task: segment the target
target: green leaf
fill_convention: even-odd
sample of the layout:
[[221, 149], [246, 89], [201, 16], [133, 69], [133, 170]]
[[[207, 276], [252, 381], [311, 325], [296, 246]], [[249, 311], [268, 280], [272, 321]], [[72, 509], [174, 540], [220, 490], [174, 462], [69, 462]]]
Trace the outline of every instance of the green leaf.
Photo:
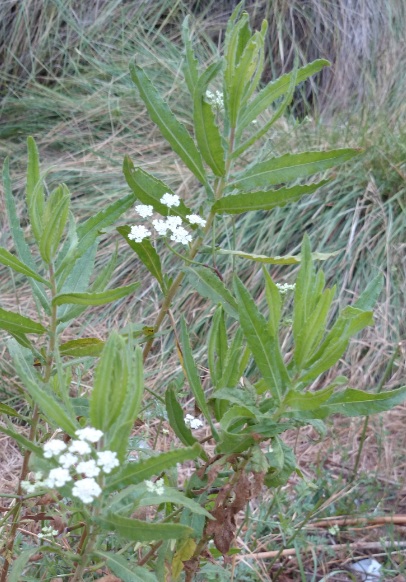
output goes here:
[[75, 293], [59, 294], [54, 297], [52, 301], [53, 305], [57, 305], [70, 304], [90, 306], [95, 305], [103, 305], [120, 299], [134, 292], [139, 287], [140, 283], [134, 283], [129, 285], [96, 293]]
[[307, 410], [311, 411], [318, 408], [329, 400], [333, 393], [334, 389], [334, 384], [324, 389], [313, 392], [302, 393], [294, 390], [288, 392], [284, 400], [284, 404], [293, 410], [301, 410], [299, 411]]
[[45, 384], [41, 385], [33, 365], [32, 356], [28, 351], [20, 347], [14, 340], [10, 340], [7, 345], [16, 370], [26, 390], [49, 422], [53, 421], [56, 426], [64, 431], [68, 434], [73, 435], [78, 427], [75, 417], [73, 417], [62, 402], [58, 399], [52, 390]]
[[145, 238], [140, 244], [128, 238], [128, 235], [132, 229], [128, 226], [122, 226], [117, 228], [117, 230], [127, 243], [136, 253], [147, 269], [158, 282], [163, 292], [165, 287], [162, 272], [160, 259], [158, 254], [149, 240]]
[[53, 260], [56, 254], [62, 238], [63, 233], [69, 214], [70, 194], [66, 185], [62, 184], [52, 192], [47, 201], [45, 207], [43, 220], [44, 224], [43, 230], [39, 242], [39, 248], [41, 256], [45, 263], [50, 264]]
[[228, 345], [225, 324], [224, 311], [220, 304], [217, 308], [212, 319], [212, 323], [210, 328], [208, 340], [208, 362], [211, 381], [217, 387], [219, 381], [222, 375], [227, 352], [228, 352]]
[[255, 361], [262, 375], [273, 395], [280, 402], [284, 390], [289, 381], [289, 377], [281, 355], [278, 341], [273, 338], [269, 332], [267, 322], [257, 308], [253, 299], [239, 279], [235, 277], [234, 282], [239, 314], [239, 319], [246, 339]]
[[310, 176], [316, 173], [323, 172], [332, 167], [349, 160], [361, 152], [350, 148], [318, 152], [303, 152], [296, 154], [286, 154], [280, 157], [272, 158], [265, 161], [255, 164], [248, 169], [236, 175], [235, 180], [230, 186], [248, 192], [259, 188], [266, 187]]
[[83, 338], [76, 340], [72, 340], [64, 343], [59, 346], [59, 352], [61, 356], [80, 357], [92, 356], [94, 357], [99, 356], [102, 350], [104, 345], [103, 341], [97, 338]]
[[29, 318], [7, 310], [0, 308], [0, 328], [10, 332], [10, 333], [23, 334], [31, 333], [40, 335], [46, 333], [47, 330], [40, 323], [36, 322]]
[[190, 95], [193, 97], [195, 89], [199, 75], [198, 70], [198, 62], [196, 58], [193, 50], [192, 43], [190, 38], [189, 23], [189, 15], [185, 17], [185, 18], [182, 24], [182, 37], [183, 43], [185, 47], [185, 60], [182, 68], [184, 73], [185, 79]]
[[36, 456], [41, 457], [43, 453], [42, 448], [36, 445], [28, 439], [18, 432], [10, 427], [8, 428], [2, 424], [0, 424], [0, 432], [8, 436], [13, 439], [23, 448], [28, 450], [36, 455]]
[[146, 460], [126, 464], [121, 470], [110, 477], [106, 478], [106, 486], [105, 490], [108, 492], [119, 490], [128, 485], [135, 485], [155, 475], [158, 475], [179, 463], [195, 459], [202, 453], [202, 448], [199, 443], [195, 442], [191, 447], [180, 448], [156, 455]]
[[154, 210], [163, 216], [178, 216], [184, 219], [188, 215], [193, 213], [184, 203], [181, 199], [179, 206], [171, 208], [159, 202], [165, 193], [173, 194], [172, 190], [163, 182], [140, 168], [135, 168], [130, 158], [125, 156], [123, 164], [123, 172], [126, 179], [127, 183], [132, 190], [137, 199], [144, 204], [148, 205], [152, 205]]
[[5, 404], [1, 403], [0, 404], [0, 412], [1, 414], [5, 414], [9, 416], [22, 418], [20, 414], [13, 408]]
[[187, 131], [184, 125], [179, 122], [174, 115], [167, 104], [162, 98], [145, 73], [142, 68], [131, 62], [130, 67], [131, 78], [137, 86], [141, 97], [146, 105], [149, 115], [152, 120], [159, 128], [164, 137], [190, 170], [203, 185], [206, 181], [206, 177], [200, 153], [197, 149], [193, 140]]
[[[274, 102], [289, 91], [294, 71], [282, 76], [275, 81], [268, 84], [263, 90], [258, 93], [245, 109], [239, 121], [239, 129], [241, 130], [247, 126], [253, 121]], [[319, 59], [298, 69], [296, 77], [295, 84], [299, 84], [325, 67], [330, 66], [330, 62], [323, 59]]]
[[0, 248], [0, 263], [1, 263], [11, 268], [17, 272], [21, 273], [38, 281], [51, 288], [51, 284], [45, 279], [39, 275], [34, 271], [18, 259], [12, 254], [4, 248]]
[[370, 310], [374, 307], [379, 296], [382, 290], [384, 283], [384, 276], [380, 273], [370, 281], [367, 286], [358, 299], [354, 304], [353, 307], [366, 311]]
[[66, 255], [61, 263], [57, 266], [56, 275], [58, 276], [64, 271], [66, 272], [73, 267], [77, 259], [83, 256], [90, 247], [94, 244], [102, 229], [107, 227], [114, 223], [120, 216], [132, 207], [136, 199], [133, 192], [109, 205], [105, 208], [81, 224], [77, 228], [77, 236], [78, 240], [76, 246]]
[[183, 539], [193, 535], [193, 530], [189, 527], [178, 524], [151, 523], [144, 521], [125, 517], [118, 515], [109, 514], [106, 517], [98, 518], [97, 522], [104, 528], [115, 532], [126, 539], [133, 541], [145, 542], [172, 539]]
[[94, 376], [94, 386], [90, 398], [90, 418], [92, 426], [106, 432], [114, 424], [118, 417], [123, 406], [127, 392], [127, 385], [129, 374], [127, 355], [125, 341], [117, 332], [112, 332], [109, 337], [104, 346]]
[[[12, 191], [9, 170], [9, 161], [6, 157], [3, 167], [3, 182], [8, 222], [10, 226], [12, 237], [19, 257], [22, 262], [33, 271], [36, 272], [36, 266], [31, 254], [30, 250], [25, 240], [24, 235], [17, 217], [16, 207]], [[30, 278], [29, 281], [34, 295], [39, 301], [45, 312], [50, 316], [51, 310], [48, 299], [44, 290], [38, 282]]]
[[41, 548], [36, 545], [28, 549], [23, 550], [19, 555], [13, 562], [12, 567], [7, 578], [8, 582], [21, 582], [25, 577], [23, 573], [31, 557], [38, 552]]
[[94, 554], [107, 561], [106, 562], [107, 567], [123, 582], [158, 582], [158, 581], [155, 575], [144, 567], [138, 566], [117, 553], [98, 551]]
[[225, 154], [219, 129], [215, 121], [215, 115], [211, 105], [205, 100], [207, 87], [212, 78], [216, 76], [222, 66], [222, 62], [216, 62], [209, 66], [206, 71], [202, 74], [197, 83], [194, 95], [194, 122], [196, 139], [202, 156], [204, 160], [210, 167], [215, 175], [221, 177], [225, 176]]
[[41, 238], [42, 234], [42, 222], [44, 214], [45, 200], [44, 189], [40, 174], [39, 153], [35, 141], [30, 135], [27, 139], [28, 158], [26, 188], [26, 198], [31, 227], [35, 238], [38, 243]]
[[182, 408], [176, 398], [175, 389], [171, 386], [169, 386], [165, 394], [165, 403], [168, 416], [168, 420], [171, 427], [174, 431], [176, 435], [184, 445], [191, 446], [198, 441], [196, 439], [193, 435], [190, 428], [184, 423], [184, 413]]
[[[237, 256], [241, 258], [246, 259], [265, 264], [279, 264], [284, 265], [299, 264], [301, 260], [300, 255], [289, 255], [269, 257], [237, 250], [235, 251], [223, 249], [216, 249], [216, 254], [223, 255]], [[340, 251], [328, 253], [315, 252], [311, 254], [314, 260], [319, 260], [323, 261], [338, 255]]]
[[282, 207], [288, 204], [298, 201], [302, 196], [311, 194], [328, 182], [326, 179], [317, 183], [310, 185], [299, 185], [288, 188], [283, 188], [268, 191], [229, 195], [217, 200], [212, 207], [212, 211], [221, 214], [225, 213], [230, 214], [239, 214], [250, 211], [259, 210], [271, 210], [276, 207]]
[[189, 336], [184, 318], [182, 316], [181, 321], [181, 339], [183, 358], [183, 365], [186, 373], [190, 388], [191, 389], [196, 400], [197, 405], [202, 412], [212, 429], [213, 436], [217, 441], [217, 432], [212, 422], [204, 391], [202, 387], [198, 371], [192, 355]]
[[227, 314], [236, 319], [238, 318], [236, 301], [220, 279], [210, 268], [197, 266], [195, 267], [186, 269], [187, 277], [191, 287], [204, 297], [211, 300], [215, 304], [221, 304]]
[[279, 327], [282, 310], [282, 299], [278, 288], [265, 268], [263, 268], [263, 272], [265, 279], [265, 290], [266, 298], [269, 310], [269, 315], [268, 328], [271, 336], [277, 338], [279, 333]]
[[386, 411], [403, 402], [406, 397], [406, 386], [393, 390], [376, 394], [349, 388], [340, 393], [334, 394], [326, 404], [328, 410], [328, 414], [338, 413], [347, 416], [366, 416]]

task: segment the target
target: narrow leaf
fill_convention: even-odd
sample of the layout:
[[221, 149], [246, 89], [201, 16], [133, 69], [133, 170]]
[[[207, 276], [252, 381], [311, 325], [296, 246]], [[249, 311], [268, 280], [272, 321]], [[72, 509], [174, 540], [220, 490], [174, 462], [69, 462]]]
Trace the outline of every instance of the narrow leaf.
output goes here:
[[193, 435], [190, 428], [185, 423], [183, 410], [177, 400], [174, 388], [170, 386], [166, 391], [165, 396], [165, 403], [168, 416], [168, 420], [171, 427], [177, 436], [185, 446], [191, 446], [198, 441], [196, 439]]
[[161, 264], [159, 256], [155, 249], [149, 240], [145, 238], [140, 244], [128, 238], [131, 228], [128, 226], [119, 226], [117, 230], [127, 243], [136, 253], [147, 269], [158, 282], [162, 290], [164, 290], [164, 281], [162, 273]]
[[23, 334], [31, 333], [40, 335], [45, 333], [46, 329], [40, 323], [36, 322], [29, 318], [0, 308], [0, 328], [10, 332], [10, 333]]
[[280, 157], [274, 158], [255, 164], [250, 168], [235, 176], [235, 181], [229, 186], [248, 192], [260, 188], [283, 183], [310, 176], [316, 173], [324, 171], [332, 167], [349, 160], [361, 152], [351, 148], [326, 151], [304, 152], [296, 154], [286, 154]]
[[[224, 249], [216, 249], [216, 254], [225, 255], [237, 256], [241, 258], [246, 259], [265, 264], [283, 264], [281, 265], [299, 264], [301, 260], [301, 255], [289, 255], [269, 257], [252, 253], [248, 253], [243, 251], [233, 251]], [[326, 253], [316, 252], [312, 253], [312, 259], [323, 261], [338, 255], [341, 251], [334, 251], [336, 252]]]
[[317, 183], [309, 185], [299, 185], [288, 188], [282, 188], [275, 190], [229, 195], [217, 200], [213, 206], [211, 211], [221, 214], [225, 213], [230, 214], [238, 214], [250, 211], [259, 210], [271, 210], [276, 207], [282, 207], [288, 204], [296, 202], [302, 198], [302, 196], [311, 194], [328, 182], [326, 179]]
[[146, 106], [150, 117], [159, 128], [164, 137], [190, 170], [203, 185], [206, 181], [206, 178], [200, 154], [196, 147], [194, 142], [183, 124], [178, 121], [167, 104], [162, 98], [145, 73], [142, 68], [133, 63], [130, 66], [130, 71], [133, 82], [135, 83]]
[[69, 214], [70, 194], [67, 186], [63, 184], [52, 192], [46, 204], [44, 214], [44, 225], [39, 242], [39, 248], [41, 256], [45, 263], [50, 264], [53, 260], [56, 254], [62, 238], [63, 233]]
[[102, 350], [104, 345], [103, 341], [97, 338], [81, 338], [83, 339], [73, 340], [64, 343], [59, 346], [59, 352], [61, 356], [79, 357], [94, 356], [92, 357], [99, 356]]
[[33, 138], [30, 135], [27, 139], [28, 162], [27, 167], [26, 194], [26, 198], [31, 227], [36, 240], [38, 243], [42, 235], [42, 223], [44, 212], [45, 202], [44, 189], [40, 174], [39, 156], [36, 144]]
[[189, 15], [185, 17], [185, 18], [182, 24], [182, 37], [183, 43], [185, 47], [185, 60], [183, 66], [183, 71], [185, 76], [185, 80], [190, 94], [193, 97], [196, 84], [199, 76], [198, 69], [198, 62], [195, 56], [193, 49], [192, 43], [190, 38], [189, 23]]
[[0, 432], [8, 436], [13, 439], [23, 448], [28, 450], [36, 455], [36, 456], [41, 457], [43, 453], [42, 448], [36, 445], [31, 441], [15, 430], [10, 427], [7, 427], [0, 423]]
[[202, 450], [201, 445], [195, 442], [194, 446], [176, 449], [163, 453], [159, 454], [142, 461], [127, 464], [118, 472], [106, 479], [106, 491], [109, 492], [119, 490], [129, 485], [135, 485], [140, 483], [145, 480], [150, 479], [153, 475], [158, 475], [179, 463], [196, 459], [201, 453]]
[[95, 554], [106, 561], [107, 567], [123, 582], [158, 582], [158, 581], [155, 575], [144, 567], [138, 566], [117, 553], [98, 551]]
[[51, 284], [45, 279], [39, 275], [34, 271], [18, 259], [12, 254], [4, 248], [0, 248], [0, 263], [1, 263], [11, 268], [17, 272], [21, 273], [38, 281], [51, 288]]
[[193, 530], [189, 527], [178, 524], [151, 523], [144, 521], [125, 517], [118, 515], [109, 514], [108, 516], [97, 519], [99, 524], [106, 529], [115, 531], [119, 535], [129, 540], [143, 542], [172, 539], [183, 539], [193, 535]]
[[200, 151], [204, 160], [210, 167], [215, 175], [222, 177], [225, 175], [225, 154], [219, 129], [215, 121], [215, 114], [210, 104], [205, 100], [207, 87], [212, 78], [216, 76], [222, 65], [221, 61], [210, 65], [206, 71], [202, 74], [197, 83], [194, 95], [194, 122], [196, 138]]
[[216, 304], [221, 304], [223, 308], [228, 314], [236, 319], [238, 318], [236, 301], [220, 279], [211, 269], [197, 266], [186, 270], [191, 287], [204, 297], [209, 299]]
[[358, 299], [354, 304], [353, 307], [363, 310], [367, 311], [372, 309], [375, 305], [378, 298], [382, 290], [384, 283], [384, 276], [380, 273], [370, 281], [367, 286]]
[[139, 287], [140, 283], [134, 283], [129, 285], [97, 293], [74, 293], [60, 294], [55, 296], [52, 302], [55, 305], [71, 304], [88, 306], [97, 305], [103, 305], [120, 299], [134, 292]]

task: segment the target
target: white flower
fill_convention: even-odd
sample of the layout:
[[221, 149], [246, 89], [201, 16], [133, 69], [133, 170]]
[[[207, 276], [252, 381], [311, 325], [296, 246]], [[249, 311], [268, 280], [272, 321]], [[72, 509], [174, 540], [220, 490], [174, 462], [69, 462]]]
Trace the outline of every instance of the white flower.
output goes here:
[[185, 245], [187, 245], [192, 240], [192, 236], [188, 233], [186, 229], [180, 226], [178, 227], [172, 231], [172, 234], [170, 238], [172, 241], [181, 243]]
[[85, 427], [85, 428], [77, 430], [75, 434], [76, 434], [79, 439], [80, 440], [87, 441], [91, 443], [95, 443], [98, 442], [103, 435], [103, 431], [96, 429], [92, 427]]
[[93, 502], [94, 499], [100, 495], [102, 491], [100, 487], [96, 481], [92, 478], [86, 478], [81, 480], [76, 481], [72, 489], [72, 495], [79, 498], [85, 504]]
[[168, 218], [167, 216], [166, 222], [168, 229], [172, 230], [173, 231], [177, 229], [182, 224], [182, 220], [181, 217], [177, 216], [169, 216]]
[[21, 481], [21, 487], [25, 492], [29, 494], [34, 493], [37, 487], [37, 485], [36, 483], [32, 483], [29, 481]]
[[291, 291], [295, 289], [295, 284], [291, 284], [283, 283], [285, 284], [276, 283], [276, 285], [279, 291], [282, 295], [286, 294], [289, 291]]
[[167, 222], [161, 219], [156, 219], [152, 221], [153, 226], [159, 235], [165, 236], [169, 227], [168, 228]]
[[55, 468], [50, 471], [48, 478], [45, 481], [45, 485], [51, 488], [58, 487], [62, 487], [68, 482], [72, 480], [72, 478], [69, 473], [69, 469], [59, 468]]
[[51, 525], [47, 527], [46, 526], [42, 528], [41, 533], [38, 534], [38, 538], [43, 538], [50, 537], [58, 535], [58, 530], [54, 530]]
[[97, 453], [97, 465], [101, 467], [104, 473], [110, 473], [113, 468], [119, 466], [119, 462], [117, 458], [117, 454], [115, 452], [106, 450], [107, 451], [102, 451]]
[[62, 468], [68, 469], [74, 465], [75, 465], [78, 460], [76, 456], [69, 452], [63, 454], [59, 457], [58, 461]]
[[147, 490], [152, 493], [156, 493], [158, 495], [163, 495], [164, 491], [164, 483], [163, 479], [160, 479], [155, 482], [146, 480], [145, 483]]
[[87, 477], [95, 477], [99, 475], [101, 470], [100, 469], [96, 464], [97, 463], [93, 460], [89, 460], [87, 461], [83, 461], [78, 464], [76, 468], [78, 473], [83, 474]]
[[61, 452], [65, 450], [67, 446], [63, 441], [57, 440], [51, 440], [47, 442], [46, 442], [43, 447], [44, 453], [44, 457], [47, 458], [51, 458], [55, 456], [58, 456]]
[[170, 194], [171, 193], [165, 193], [162, 197], [160, 201], [161, 201], [161, 203], [169, 207], [170, 208], [174, 206], [175, 207], [179, 206], [180, 202], [180, 200], [179, 196]]
[[206, 224], [206, 220], [205, 220], [198, 215], [194, 214], [190, 215], [187, 215], [186, 217], [192, 225], [193, 224], [197, 224], [200, 226], [204, 227]]
[[136, 242], [140, 243], [145, 238], [146, 238], [152, 234], [145, 226], [141, 225], [131, 226], [131, 231], [128, 236], [129, 239], [133, 239]]
[[224, 110], [224, 102], [223, 93], [220, 91], [216, 90], [215, 94], [214, 95], [211, 91], [207, 90], [206, 93], [206, 97], [210, 104], [216, 106], [220, 111]]
[[74, 440], [70, 443], [69, 448], [70, 453], [86, 454], [90, 453], [92, 449], [90, 445], [86, 442], [82, 440]]
[[185, 424], [194, 430], [201, 428], [204, 424], [202, 421], [189, 414], [188, 413], [185, 417]]
[[144, 218], [149, 217], [153, 214], [153, 206], [151, 205], [145, 205], [141, 204], [135, 206], [135, 210], [140, 216]]

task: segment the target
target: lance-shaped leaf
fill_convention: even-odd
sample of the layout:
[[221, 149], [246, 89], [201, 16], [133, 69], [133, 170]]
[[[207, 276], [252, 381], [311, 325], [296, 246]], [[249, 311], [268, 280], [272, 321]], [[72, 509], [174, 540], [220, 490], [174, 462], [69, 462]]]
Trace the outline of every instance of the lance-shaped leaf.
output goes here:
[[60, 245], [63, 233], [69, 214], [70, 194], [68, 189], [63, 183], [52, 192], [45, 206], [44, 217], [43, 221], [44, 225], [39, 242], [39, 248], [41, 256], [45, 263], [50, 264], [54, 258]]
[[106, 561], [107, 567], [123, 582], [158, 582], [157, 576], [145, 568], [129, 561], [118, 553], [98, 551], [94, 553], [99, 557]]
[[134, 283], [129, 285], [101, 292], [89, 293], [69, 293], [56, 295], [52, 301], [53, 305], [73, 304], [86, 306], [103, 305], [122, 298], [134, 292], [139, 287], [139, 283]]
[[20, 433], [13, 429], [11, 424], [11, 422], [9, 428], [0, 423], [0, 432], [8, 436], [13, 439], [23, 448], [28, 450], [36, 455], [40, 457], [42, 454], [42, 448], [36, 445], [31, 441]]
[[317, 152], [303, 152], [296, 154], [286, 154], [280, 157], [272, 158], [260, 163], [255, 164], [248, 169], [236, 175], [235, 181], [229, 186], [249, 192], [257, 189], [283, 183], [310, 176], [316, 173], [324, 171], [338, 164], [348, 161], [356, 155], [360, 153], [358, 150], [346, 148], [335, 150]]
[[18, 259], [12, 254], [4, 248], [0, 248], [0, 263], [1, 263], [11, 268], [17, 272], [21, 273], [38, 281], [51, 288], [51, 284], [45, 279], [39, 275], [34, 271]]
[[219, 214], [239, 214], [250, 211], [259, 210], [271, 210], [277, 207], [282, 207], [288, 204], [296, 202], [302, 198], [302, 196], [312, 194], [319, 188], [327, 183], [327, 179], [310, 185], [299, 185], [288, 188], [282, 188], [275, 190], [237, 194], [226, 196], [216, 201], [212, 208], [213, 211]]
[[163, 182], [154, 177], [140, 168], [135, 168], [130, 158], [126, 156], [123, 163], [123, 172], [129, 186], [137, 198], [144, 204], [153, 206], [154, 210], [163, 216], [179, 216], [184, 219], [187, 215], [193, 213], [184, 203], [181, 199], [179, 206], [170, 208], [159, 201], [165, 193], [173, 194], [172, 190]]
[[[239, 121], [239, 131], [243, 129], [253, 121], [275, 101], [288, 92], [294, 75], [294, 71], [282, 76], [275, 81], [270, 83], [261, 91], [254, 98], [245, 109]], [[296, 86], [318, 72], [323, 68], [330, 65], [329, 61], [323, 59], [319, 59], [298, 69], [295, 81]]]
[[193, 359], [189, 336], [184, 318], [182, 316], [181, 323], [181, 338], [183, 361], [184, 369], [192, 392], [196, 400], [197, 405], [202, 412], [212, 429], [213, 436], [217, 441], [218, 435], [212, 421], [206, 398], [200, 379], [196, 365]]
[[41, 384], [34, 368], [32, 354], [19, 346], [17, 342], [10, 340], [7, 345], [15, 367], [25, 389], [30, 395], [32, 399], [38, 406], [41, 411], [45, 416], [48, 422], [53, 422], [55, 426], [62, 429], [68, 434], [73, 435], [78, 427], [76, 420], [73, 414], [72, 410], [68, 410], [63, 402], [59, 400], [52, 390], [47, 385]]
[[370, 310], [374, 307], [383, 287], [384, 279], [383, 275], [380, 273], [368, 283], [366, 288], [354, 304], [353, 307], [363, 310]]
[[193, 435], [190, 428], [185, 423], [183, 410], [176, 398], [175, 389], [171, 386], [169, 386], [165, 394], [165, 404], [169, 423], [176, 435], [185, 446], [191, 446], [198, 441], [196, 439]]
[[1, 403], [0, 404], [0, 414], [5, 414], [8, 416], [23, 418], [15, 409], [5, 404]]
[[139, 258], [151, 274], [158, 282], [162, 290], [164, 291], [164, 281], [162, 273], [160, 258], [154, 247], [148, 239], [144, 239], [140, 244], [128, 238], [128, 235], [132, 229], [128, 226], [121, 226], [116, 229], [126, 241], [131, 248], [135, 251]]
[[207, 350], [208, 354], [208, 362], [211, 381], [217, 387], [219, 381], [223, 373], [225, 361], [228, 350], [228, 345], [225, 322], [224, 311], [221, 305], [217, 307], [217, 308], [212, 319], [208, 340], [208, 346]]
[[171, 450], [138, 462], [127, 464], [119, 471], [106, 479], [106, 492], [118, 490], [129, 485], [135, 485], [156, 475], [158, 475], [179, 463], [195, 459], [201, 455], [202, 447], [196, 441], [193, 446]]
[[[301, 255], [287, 255], [270, 257], [253, 253], [249, 253], [242, 251], [235, 251], [224, 249], [216, 249], [216, 254], [234, 256], [265, 264], [291, 265], [301, 263]], [[317, 252], [312, 253], [312, 259], [323, 261], [338, 255], [340, 251], [337, 251], [329, 253], [324, 253], [315, 251]], [[212, 252], [211, 247], [209, 252]]]
[[27, 169], [26, 196], [27, 204], [31, 227], [35, 238], [39, 242], [42, 235], [42, 222], [44, 214], [45, 202], [44, 189], [40, 174], [39, 156], [37, 147], [33, 138], [30, 135], [27, 139], [28, 161]]
[[72, 340], [64, 343], [59, 346], [59, 352], [61, 356], [67, 356], [81, 358], [79, 357], [94, 356], [92, 357], [99, 356], [102, 350], [104, 345], [103, 341], [97, 338], [80, 338], [82, 339]]
[[186, 272], [191, 286], [202, 296], [209, 299], [216, 304], [221, 304], [224, 310], [231, 316], [237, 319], [238, 318], [236, 301], [220, 279], [210, 268], [196, 266], [198, 267], [188, 268]]
[[289, 382], [289, 377], [280, 352], [279, 344], [277, 338], [273, 338], [269, 332], [267, 322], [256, 306], [253, 299], [245, 287], [237, 277], [234, 278], [234, 284], [239, 314], [239, 319], [246, 339], [255, 361], [262, 375], [274, 397], [280, 401], [284, 390]]
[[121, 215], [132, 207], [136, 199], [133, 192], [111, 204], [81, 224], [77, 228], [77, 236], [78, 242], [68, 253], [57, 267], [56, 274], [58, 277], [64, 270], [64, 275], [72, 269], [77, 259], [84, 255], [89, 248], [94, 244], [102, 229], [107, 227], [114, 223]]
[[115, 531], [119, 535], [131, 541], [147, 542], [160, 540], [177, 539], [183, 539], [193, 535], [193, 529], [179, 524], [169, 523], [171, 524], [155, 523], [151, 523], [141, 520], [124, 517], [120, 515], [109, 514], [105, 517], [98, 518], [97, 522], [106, 529]]
[[40, 323], [36, 322], [29, 318], [7, 310], [0, 308], [0, 328], [12, 333], [21, 334], [25, 334], [29, 333], [41, 335], [45, 333], [46, 329]]
[[198, 67], [198, 62], [195, 56], [190, 36], [189, 23], [189, 15], [185, 17], [185, 18], [182, 24], [182, 38], [185, 49], [185, 60], [182, 68], [184, 73], [185, 79], [190, 95], [193, 97], [197, 81], [199, 76]]
[[142, 68], [133, 63], [130, 66], [131, 78], [136, 85], [145, 104], [150, 117], [159, 128], [164, 138], [168, 141], [172, 148], [201, 183], [205, 184], [206, 178], [201, 157], [199, 152], [193, 140], [183, 124], [178, 121], [168, 106], [145, 73]]
[[222, 177], [225, 175], [225, 154], [219, 129], [215, 121], [215, 115], [211, 105], [205, 99], [207, 87], [209, 83], [217, 74], [221, 68], [222, 62], [217, 62], [209, 66], [199, 79], [197, 83], [194, 95], [194, 122], [196, 139], [201, 153], [205, 161], [210, 167], [215, 175]]
[[[12, 191], [9, 170], [9, 161], [6, 157], [3, 167], [3, 182], [7, 215], [13, 240], [19, 257], [22, 262], [33, 271], [36, 271], [36, 266], [31, 254], [30, 250], [25, 240], [17, 215], [16, 207]], [[30, 278], [29, 281], [34, 294], [47, 314], [50, 315], [51, 311], [49, 302], [43, 287], [37, 281]]]

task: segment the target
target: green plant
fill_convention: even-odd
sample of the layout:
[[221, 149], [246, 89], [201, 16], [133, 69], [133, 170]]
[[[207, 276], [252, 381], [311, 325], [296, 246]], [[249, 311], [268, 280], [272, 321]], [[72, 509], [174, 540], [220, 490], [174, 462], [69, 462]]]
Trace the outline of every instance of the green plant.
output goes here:
[[[338, 376], [322, 389], [323, 376], [342, 357], [352, 336], [373, 323], [372, 308], [382, 287], [381, 276], [375, 278], [354, 304], [331, 316], [334, 288], [325, 288], [325, 274], [315, 269], [314, 261], [327, 259], [330, 255], [311, 251], [309, 238], [303, 238], [301, 254], [270, 257], [216, 245], [217, 218], [260, 210], [271, 210], [297, 201], [326, 184], [326, 179], [306, 183], [302, 182], [358, 155], [358, 150], [310, 151], [269, 157], [265, 148], [261, 160], [245, 167], [244, 155], [261, 140], [289, 105], [297, 85], [329, 64], [322, 59], [294, 70], [258, 91], [263, 68], [266, 21], [258, 32], [252, 33], [247, 14], [238, 7], [230, 18], [225, 41], [224, 55], [201, 72], [193, 50], [187, 19], [182, 29], [185, 46], [184, 76], [193, 105], [194, 136], [180, 123], [138, 63], [130, 66], [131, 75], [152, 120], [204, 190], [206, 200], [200, 209], [191, 209], [163, 182], [126, 159], [122, 171], [132, 192], [77, 226], [69, 209], [70, 193], [63, 183], [46, 195], [34, 139], [29, 138], [26, 204], [37, 256], [33, 258], [18, 220], [6, 161], [3, 174], [8, 217], [18, 258], [4, 249], [0, 251], [1, 262], [29, 278], [40, 321], [1, 308], [0, 326], [12, 336], [8, 348], [32, 411], [22, 420], [30, 426], [28, 439], [15, 430], [9, 418], [22, 416], [7, 405], [1, 405], [6, 421], [0, 430], [15, 439], [26, 452], [15, 503], [3, 520], [9, 529], [1, 581], [5, 581], [11, 563], [10, 579], [19, 580], [32, 555], [53, 552], [73, 582], [89, 578], [101, 563], [123, 579], [162, 580], [166, 577], [192, 579], [206, 559], [213, 540], [216, 555], [229, 553], [235, 536], [237, 515], [264, 487], [273, 488], [285, 483], [293, 472], [299, 473], [293, 452], [279, 436], [290, 429], [310, 424], [322, 434], [326, 417], [336, 413], [357, 417], [387, 410], [405, 399], [406, 388], [373, 394], [347, 387], [347, 378]], [[116, 301], [136, 291], [138, 283], [108, 290], [118, 253], [91, 279], [100, 233], [111, 233], [111, 227], [135, 202], [141, 225], [116, 227], [156, 281], [162, 305], [153, 326], [111, 332], [105, 342], [91, 336], [65, 341], [61, 337], [88, 307]], [[183, 412], [176, 382], [165, 386], [165, 405], [168, 422], [182, 446], [132, 463], [127, 460], [127, 445], [144, 393], [143, 366], [167, 319], [174, 334], [181, 367], [203, 421]], [[195, 359], [187, 321], [175, 299], [185, 281], [215, 306], [207, 339], [208, 378], [203, 381]], [[30, 520], [54, 524], [42, 532], [48, 543], [29, 547], [13, 562], [22, 510], [36, 501]], [[267, 311], [264, 316], [237, 270], [236, 258], [262, 264]], [[284, 313], [284, 294], [290, 289], [276, 285], [265, 267], [269, 264], [301, 266], [295, 284], [293, 310]], [[74, 366], [89, 360], [96, 357], [92, 390], [73, 386]], [[164, 272], [160, 258], [161, 241], [180, 260], [175, 274]], [[53, 538], [61, 532], [82, 530], [71, 551], [64, 551]], [[112, 534], [123, 540], [123, 552], [134, 542], [140, 543], [139, 557], [125, 558], [108, 536]], [[226, 284], [217, 265], [221, 257], [230, 257], [234, 265], [233, 282]], [[183, 477], [181, 487], [174, 466], [187, 460], [195, 463], [191, 478]], [[192, 433], [205, 422], [208, 435], [199, 439]], [[289, 338], [281, 345], [281, 325], [290, 325]], [[32, 483], [28, 478], [30, 466], [43, 474]], [[261, 122], [262, 113], [272, 107], [274, 112], [266, 123]], [[138, 519], [146, 507], [152, 507], [147, 519]], [[56, 519], [57, 506], [69, 522]], [[63, 441], [52, 437], [57, 429], [64, 433]], [[148, 387], [149, 394], [162, 401], [160, 394]], [[46, 339], [43, 343], [29, 339], [30, 334]], [[216, 450], [213, 455], [205, 445], [209, 440]], [[46, 489], [58, 492], [43, 500]], [[41, 505], [49, 505], [49, 512], [40, 511]]]

